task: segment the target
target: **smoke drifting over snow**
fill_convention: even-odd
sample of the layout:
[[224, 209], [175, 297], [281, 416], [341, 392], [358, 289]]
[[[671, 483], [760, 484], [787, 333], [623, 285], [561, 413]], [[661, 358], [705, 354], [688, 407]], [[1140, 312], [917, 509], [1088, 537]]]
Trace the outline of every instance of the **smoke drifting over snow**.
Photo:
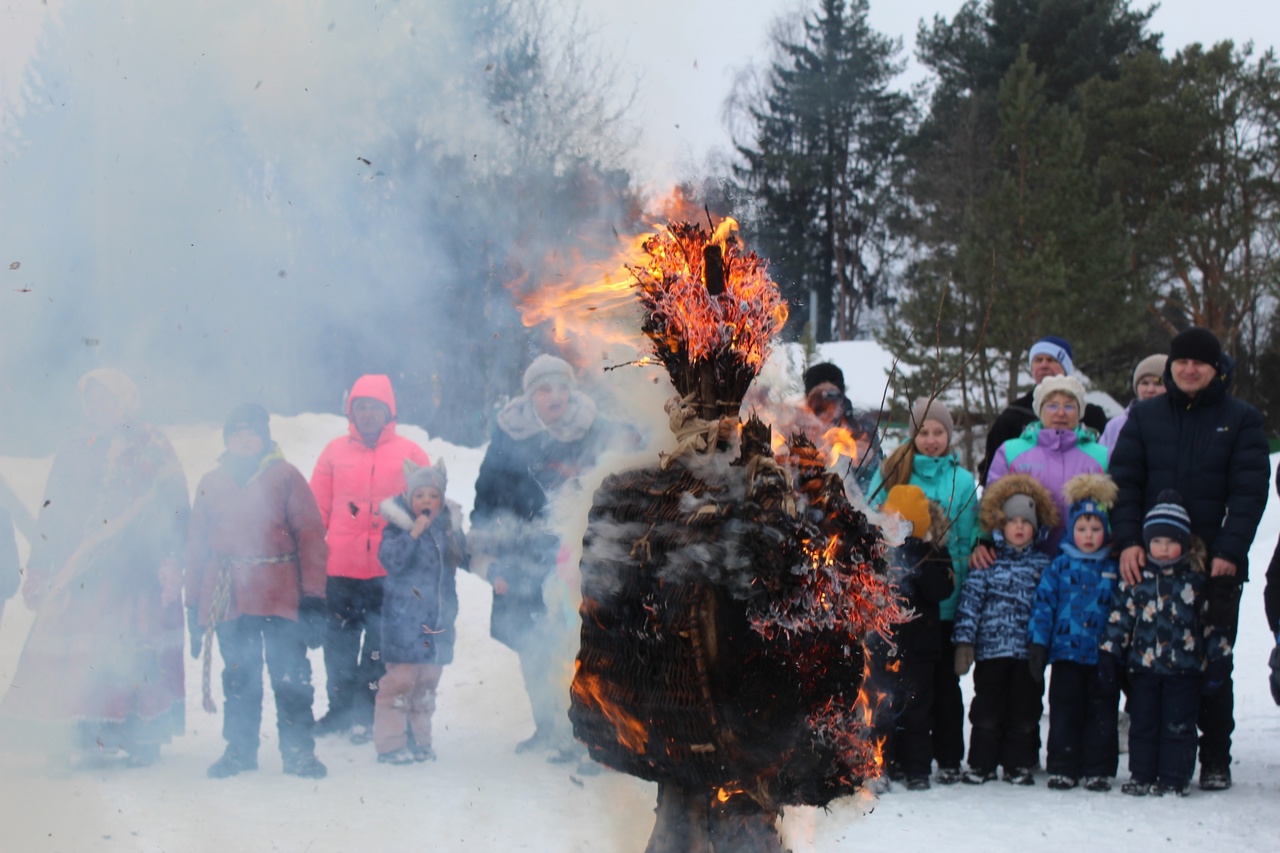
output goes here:
[[549, 44], [520, 45], [518, 36], [543, 21], [514, 17], [508, 3], [443, 0], [376, 4], [261, 2], [135, 3], [56, 5], [47, 14], [22, 85], [22, 102], [4, 105], [1, 209], [0, 352], [8, 369], [0, 432], [32, 449], [51, 449], [29, 418], [15, 419], [13, 403], [54, 423], [75, 418], [74, 380], [88, 369], [111, 364], [138, 379], [149, 416], [162, 421], [219, 418], [237, 401], [258, 398], [275, 411], [340, 410], [341, 392], [361, 372], [391, 373], [414, 421], [480, 443], [488, 405], [512, 387], [532, 348], [502, 286], [518, 275], [511, 258], [548, 252], [547, 234], [585, 217], [607, 230], [613, 201], [626, 193], [601, 177], [607, 145], [583, 152], [575, 134], [608, 130], [570, 115], [557, 135], [547, 130], [555, 103], [532, 111], [528, 103], [559, 93]]

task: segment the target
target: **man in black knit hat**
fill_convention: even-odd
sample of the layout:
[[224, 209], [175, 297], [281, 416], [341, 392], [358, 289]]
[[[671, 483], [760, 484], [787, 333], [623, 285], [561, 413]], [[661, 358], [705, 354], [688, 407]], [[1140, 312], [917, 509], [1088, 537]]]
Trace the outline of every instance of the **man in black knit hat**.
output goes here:
[[[1164, 380], [1169, 393], [1134, 405], [1110, 459], [1110, 472], [1120, 492], [1111, 517], [1115, 542], [1121, 550], [1121, 574], [1131, 585], [1136, 583], [1145, 560], [1142, 535], [1142, 518], [1165, 488], [1179, 491], [1191, 520], [1192, 533], [1207, 546], [1211, 577], [1207, 589], [1211, 621], [1235, 642], [1242, 584], [1248, 579], [1248, 553], [1266, 504], [1270, 475], [1268, 444], [1261, 415], [1254, 407], [1228, 394], [1234, 364], [1210, 330], [1192, 326], [1172, 339]], [[1229, 674], [1221, 689], [1204, 698], [1199, 712], [1201, 788], [1208, 791], [1230, 788], [1230, 737], [1234, 728], [1233, 685]]]

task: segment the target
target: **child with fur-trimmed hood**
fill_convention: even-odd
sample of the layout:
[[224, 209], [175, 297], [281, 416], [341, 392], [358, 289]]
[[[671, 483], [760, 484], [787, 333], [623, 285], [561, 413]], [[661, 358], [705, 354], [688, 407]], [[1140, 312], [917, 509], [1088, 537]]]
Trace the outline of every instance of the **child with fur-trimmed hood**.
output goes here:
[[982, 530], [994, 540], [995, 561], [989, 569], [970, 574], [961, 592], [953, 636], [956, 647], [956, 672], [963, 676], [974, 663], [974, 697], [970, 707], [971, 731], [969, 765], [961, 780], [976, 785], [996, 778], [996, 767], [1003, 767], [1005, 780], [1014, 784], [1033, 785], [1032, 769], [1038, 764], [1039, 734], [1043, 686], [1034, 682], [1027, 664], [1027, 633], [1035, 591], [1050, 558], [1035, 546], [1059, 522], [1054, 498], [1039, 481], [1027, 474], [1010, 474], [987, 487], [980, 506], [979, 521]]
[[1068, 480], [1063, 491], [1070, 508], [1060, 552], [1042, 575], [1036, 594], [1028, 637], [1028, 658], [1032, 677], [1043, 685], [1046, 664], [1053, 664], [1053, 674], [1049, 690], [1050, 725], [1046, 765], [1049, 788], [1063, 791], [1076, 787], [1083, 780], [1087, 791], [1109, 792], [1118, 761], [1117, 715], [1118, 693], [1114, 685], [1104, 686], [1097, 677], [1098, 644], [1111, 608], [1113, 590], [1118, 578], [1118, 561], [1110, 550], [1109, 512], [1117, 496], [1116, 484], [1104, 474], [1083, 474]]
[[407, 488], [404, 494], [385, 500], [379, 509], [387, 523], [379, 550], [379, 561], [388, 573], [383, 588], [381, 653], [387, 670], [380, 682], [375, 704], [374, 741], [380, 763], [403, 764], [434, 759], [431, 736], [431, 720], [435, 707], [435, 693], [445, 665], [452, 662], [458, 604], [456, 585], [456, 568], [465, 567], [466, 545], [457, 520], [461, 513], [456, 504], [446, 503], [447, 472], [443, 463], [420, 467], [407, 459], [404, 465]]
[[940, 603], [950, 596], [956, 584], [946, 543], [950, 522], [940, 504], [928, 499], [919, 485], [903, 484], [890, 489], [881, 511], [901, 517], [907, 529], [902, 544], [892, 550], [888, 559], [894, 572], [902, 604], [914, 613], [914, 618], [895, 627], [892, 649], [884, 648], [884, 655], [873, 653], [876, 666], [885, 675], [889, 694], [891, 726], [886, 726], [885, 757], [891, 779], [904, 777], [908, 790], [928, 790], [933, 756], [932, 711], [936, 666], [951, 666], [951, 661], [940, 661], [941, 633]]

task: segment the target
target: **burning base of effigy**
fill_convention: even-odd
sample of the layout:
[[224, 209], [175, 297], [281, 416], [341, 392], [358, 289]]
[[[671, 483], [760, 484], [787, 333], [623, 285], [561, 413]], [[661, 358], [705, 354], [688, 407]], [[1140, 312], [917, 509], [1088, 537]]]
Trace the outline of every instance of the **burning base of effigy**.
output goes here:
[[643, 329], [681, 396], [667, 406], [678, 449], [652, 466], [608, 477], [596, 493], [583, 546], [581, 636], [570, 714], [576, 735], [599, 763], [659, 784], [656, 825], [646, 850], [652, 853], [782, 851], [775, 820], [787, 805], [825, 805], [879, 774], [880, 754], [872, 726], [873, 702], [862, 689], [866, 663], [864, 639], [871, 631], [887, 637], [900, 617], [886, 572], [879, 532], [847, 499], [840, 476], [827, 471], [825, 454], [797, 436], [775, 457], [771, 428], [754, 417], [739, 426], [737, 410], [787, 312], [760, 258], [740, 251], [727, 219], [715, 235], [688, 224], [673, 225], [643, 244], [649, 261], [630, 267], [645, 315]]

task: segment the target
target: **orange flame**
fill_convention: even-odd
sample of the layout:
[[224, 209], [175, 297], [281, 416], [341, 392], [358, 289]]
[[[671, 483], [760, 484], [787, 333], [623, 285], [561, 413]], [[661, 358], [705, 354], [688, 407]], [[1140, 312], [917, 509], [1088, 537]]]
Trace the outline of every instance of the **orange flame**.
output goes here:
[[582, 672], [580, 660], [575, 663], [575, 674], [571, 687], [574, 696], [583, 705], [596, 707], [613, 726], [620, 744], [630, 752], [642, 754], [646, 751], [648, 735], [643, 723], [607, 699], [598, 676]]
[[823, 448], [827, 450], [829, 457], [828, 462], [829, 466], [835, 466], [844, 458], [850, 460], [851, 464], [856, 464], [859, 456], [857, 443], [851, 431], [841, 427], [832, 427], [825, 432], [822, 437]]

